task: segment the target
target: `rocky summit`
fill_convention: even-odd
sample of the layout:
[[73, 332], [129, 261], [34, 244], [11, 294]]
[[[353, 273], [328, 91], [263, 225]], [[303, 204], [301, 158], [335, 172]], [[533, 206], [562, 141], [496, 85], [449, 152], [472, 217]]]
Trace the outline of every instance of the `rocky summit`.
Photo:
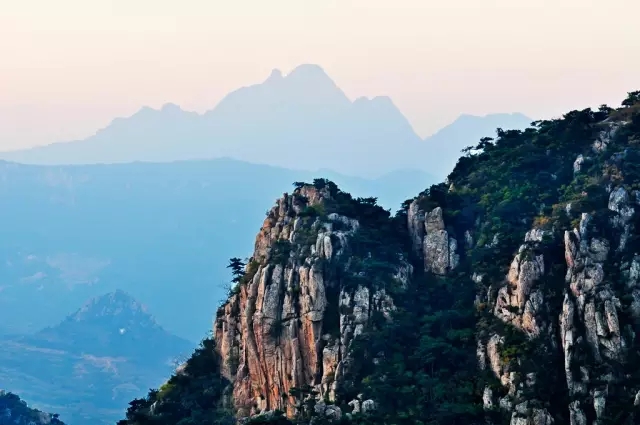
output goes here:
[[245, 262], [235, 258], [229, 263], [235, 278], [227, 299], [215, 317], [212, 335], [160, 390], [133, 401], [121, 425], [150, 423], [266, 423], [572, 425], [636, 424], [640, 421], [640, 286], [640, 92], [631, 92], [620, 108], [572, 111], [558, 119], [535, 122], [527, 130], [498, 130], [496, 139], [485, 138], [466, 149], [446, 181], [425, 189], [393, 215], [376, 204], [375, 198], [354, 198], [326, 179], [296, 184], [293, 192], [280, 198], [269, 212], [256, 238], [253, 255]]
[[[225, 362], [222, 372], [225, 377], [234, 382], [233, 393], [234, 402], [241, 414], [254, 414], [261, 411], [279, 409], [291, 414], [295, 413], [293, 397], [289, 396], [291, 389], [314, 385], [322, 397], [335, 400], [338, 387], [354, 360], [350, 355], [351, 341], [362, 333], [372, 314], [379, 313], [388, 317], [394, 306], [393, 300], [383, 287], [372, 287], [360, 282], [375, 278], [366, 269], [367, 256], [362, 254], [352, 240], [358, 232], [375, 231], [370, 224], [340, 213], [341, 197], [349, 199], [328, 182], [320, 181], [314, 186], [301, 186], [290, 196], [284, 195], [271, 210], [256, 239], [255, 250], [243, 281], [224, 307], [219, 310], [214, 329], [218, 350]], [[399, 286], [407, 285], [410, 265], [397, 256], [392, 283]], [[364, 207], [384, 217], [384, 210], [365, 203]]]

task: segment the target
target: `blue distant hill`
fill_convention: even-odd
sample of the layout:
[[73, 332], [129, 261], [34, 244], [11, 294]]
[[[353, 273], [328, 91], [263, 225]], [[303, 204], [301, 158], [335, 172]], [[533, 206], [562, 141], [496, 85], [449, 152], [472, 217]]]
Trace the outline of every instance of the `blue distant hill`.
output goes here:
[[225, 159], [207, 161], [183, 161], [168, 163], [138, 163], [105, 165], [39, 166], [0, 162], [0, 256], [0, 322], [5, 333], [23, 333], [37, 330], [62, 319], [88, 298], [121, 288], [146, 304], [156, 313], [158, 320], [172, 332], [196, 342], [208, 331], [224, 283], [229, 280], [226, 260], [231, 257], [247, 255], [266, 212], [283, 192], [291, 191], [293, 181], [311, 181], [317, 177], [330, 178], [357, 196], [378, 196], [381, 204], [395, 212], [404, 200], [436, 180], [419, 171], [405, 170], [399, 180], [397, 173], [370, 180], [342, 175], [325, 170], [312, 173]]

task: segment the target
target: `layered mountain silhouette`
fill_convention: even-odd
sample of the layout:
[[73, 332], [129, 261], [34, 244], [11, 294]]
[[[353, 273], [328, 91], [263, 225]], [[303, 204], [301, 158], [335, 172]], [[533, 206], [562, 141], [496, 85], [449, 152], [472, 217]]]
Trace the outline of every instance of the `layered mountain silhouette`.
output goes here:
[[382, 205], [396, 212], [404, 200], [437, 180], [420, 171], [406, 170], [388, 174], [378, 179], [365, 179], [341, 175], [328, 170], [317, 172], [298, 171], [228, 159], [143, 163], [52, 166], [29, 165], [0, 162], [0, 215], [0, 317], [1, 333], [32, 333], [58, 322], [71, 313], [87, 299], [122, 288], [149, 307], [169, 331], [195, 342], [202, 338], [215, 311], [217, 301], [224, 295], [223, 286], [230, 278], [226, 264], [230, 257], [247, 255], [246, 247], [251, 245], [255, 237], [255, 223], [263, 220], [265, 209], [282, 193], [290, 190], [293, 181], [312, 181], [320, 176], [330, 178], [360, 197], [377, 196]]
[[184, 354], [191, 349], [192, 343], [169, 333], [160, 326], [141, 303], [122, 290], [117, 290], [111, 293], [91, 299], [80, 309], [55, 326], [45, 328], [32, 336], [20, 338], [26, 342], [34, 342], [40, 346], [67, 351], [77, 351], [80, 347], [82, 352], [99, 354], [105, 356], [136, 358], [142, 356], [153, 363], [167, 363], [179, 354]]
[[461, 154], [461, 150], [470, 145], [476, 145], [480, 138], [496, 136], [496, 128], [511, 129], [526, 129], [533, 120], [519, 113], [504, 114], [491, 114], [484, 116], [478, 116], [463, 114], [452, 123], [425, 139], [430, 158], [437, 158], [437, 161], [429, 160], [430, 172], [439, 176], [446, 176], [454, 167]]
[[179, 361], [189, 355], [195, 345], [169, 333], [162, 328], [140, 303], [123, 291], [119, 290], [95, 298], [57, 325], [48, 327], [32, 335], [5, 337], [0, 340], [0, 379], [4, 388], [25, 397], [39, 409], [59, 413], [70, 423], [77, 424], [112, 423], [126, 405], [128, 399], [143, 394], [148, 388], [161, 384], [163, 375], [171, 372]]
[[203, 114], [185, 111], [175, 104], [167, 104], [158, 110], [146, 107], [127, 118], [117, 118], [108, 126], [85, 140], [66, 142], [25, 150], [0, 153], [1, 159], [30, 164], [80, 164], [143, 161], [158, 162], [225, 157], [294, 169], [314, 170], [324, 168], [347, 174], [369, 177], [376, 177], [399, 169], [412, 168], [430, 172], [436, 166], [445, 175], [457, 158], [462, 147], [476, 143], [481, 137], [494, 135], [495, 127], [525, 128], [531, 120], [519, 114], [501, 114], [484, 117], [464, 116], [433, 137], [423, 140], [415, 133], [408, 121], [388, 97], [361, 98], [351, 101], [320, 66], [307, 64], [299, 66], [286, 75], [275, 69], [264, 82], [233, 91], [223, 98], [215, 108]]

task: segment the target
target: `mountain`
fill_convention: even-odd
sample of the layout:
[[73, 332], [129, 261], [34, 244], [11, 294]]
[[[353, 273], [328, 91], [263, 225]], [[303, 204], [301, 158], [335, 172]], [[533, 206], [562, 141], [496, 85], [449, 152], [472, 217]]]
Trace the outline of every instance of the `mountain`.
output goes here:
[[425, 155], [433, 159], [428, 161], [429, 171], [443, 179], [453, 168], [461, 155], [461, 151], [468, 146], [477, 144], [482, 137], [495, 137], [497, 127], [506, 130], [524, 130], [529, 127], [533, 120], [519, 113], [510, 114], [491, 114], [483, 116], [478, 116], [463, 114], [452, 123], [425, 139]]
[[60, 323], [30, 335], [6, 337], [0, 338], [0, 376], [4, 387], [23, 395], [40, 408], [59, 413], [72, 424], [112, 423], [122, 413], [129, 399], [144, 393], [147, 389], [162, 383], [162, 376], [171, 372], [175, 367], [175, 362], [191, 353], [193, 344], [169, 333], [160, 327], [144, 307], [123, 291], [119, 290], [91, 300]]
[[53, 415], [31, 408], [17, 395], [0, 390], [0, 411], [4, 412], [0, 418], [0, 425], [65, 425], [58, 419], [58, 415]]
[[230, 263], [236, 284], [216, 314], [212, 335], [162, 389], [132, 402], [120, 425], [196, 423], [299, 424], [552, 425], [630, 425], [640, 423], [640, 402], [640, 244], [640, 91], [631, 93], [620, 108], [572, 111], [557, 119], [540, 121], [523, 131], [497, 131], [495, 140], [479, 142], [459, 160], [445, 183], [434, 184], [407, 200], [395, 216], [377, 205], [373, 199], [354, 198], [328, 179], [296, 184], [293, 192], [283, 195], [269, 211], [255, 239], [254, 252], [245, 264], [237, 260]]
[[[200, 341], [215, 311], [216, 302], [223, 297], [223, 284], [231, 279], [226, 268], [228, 258], [245, 253], [254, 236], [251, 224], [260, 220], [264, 211], [271, 201], [289, 189], [293, 181], [314, 179], [316, 174], [225, 159], [163, 163], [142, 163], [70, 166], [36, 166], [0, 162], [0, 241], [0, 321], [3, 333], [33, 333], [69, 315], [85, 300], [121, 288], [148, 305], [170, 332], [193, 341]], [[403, 175], [412, 180], [401, 182], [397, 173], [370, 180], [321, 171], [361, 197], [379, 195], [380, 203], [391, 209], [398, 209], [403, 199], [436, 179], [421, 172], [406, 170]]]
[[59, 143], [20, 151], [0, 153], [0, 158], [13, 162], [50, 165], [71, 164], [122, 163], [138, 161], [157, 162], [228, 157], [239, 160], [299, 170], [331, 169], [343, 174], [374, 178], [401, 169], [417, 169], [430, 174], [432, 168], [442, 171], [441, 161], [447, 168], [461, 155], [457, 146], [475, 143], [482, 137], [493, 135], [496, 127], [510, 128], [513, 123], [520, 125], [520, 120], [508, 115], [500, 115], [471, 119], [463, 117], [451, 127], [453, 140], [438, 138], [433, 140], [456, 149], [441, 148], [447, 159], [433, 155], [431, 143], [424, 143], [415, 133], [408, 121], [388, 97], [361, 98], [351, 101], [318, 65], [301, 65], [286, 75], [275, 69], [263, 83], [241, 88], [228, 94], [211, 110], [201, 115], [183, 110], [175, 104], [167, 104], [158, 110], [145, 107], [128, 118], [117, 118], [108, 126], [85, 140]]
[[72, 351], [82, 346], [82, 352], [99, 353], [104, 356], [117, 357], [122, 356], [131, 358], [142, 357], [146, 361], [159, 364], [168, 363], [179, 354], [191, 351], [191, 343], [169, 333], [157, 324], [154, 318], [148, 313], [146, 308], [122, 290], [92, 299], [79, 310], [66, 318], [54, 327], [48, 327], [31, 336], [20, 338], [19, 342], [36, 343], [42, 347], [45, 341], [48, 349]]

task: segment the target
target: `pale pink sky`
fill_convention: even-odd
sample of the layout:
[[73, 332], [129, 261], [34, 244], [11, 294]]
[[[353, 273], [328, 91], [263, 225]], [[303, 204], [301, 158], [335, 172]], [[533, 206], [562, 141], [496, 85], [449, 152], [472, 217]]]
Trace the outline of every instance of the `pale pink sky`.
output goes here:
[[361, 96], [390, 95], [422, 137], [431, 133], [463, 113], [522, 112], [534, 118], [550, 117], [569, 110], [603, 103], [618, 104], [628, 91], [640, 89], [640, 1], [631, 0], [161, 0], [0, 0], [0, 151], [85, 137], [107, 124], [113, 117], [130, 115], [143, 105], [157, 107], [169, 101], [199, 112], [212, 108], [229, 90], [263, 81], [274, 67], [286, 73], [301, 63], [319, 63], [352, 99]]

